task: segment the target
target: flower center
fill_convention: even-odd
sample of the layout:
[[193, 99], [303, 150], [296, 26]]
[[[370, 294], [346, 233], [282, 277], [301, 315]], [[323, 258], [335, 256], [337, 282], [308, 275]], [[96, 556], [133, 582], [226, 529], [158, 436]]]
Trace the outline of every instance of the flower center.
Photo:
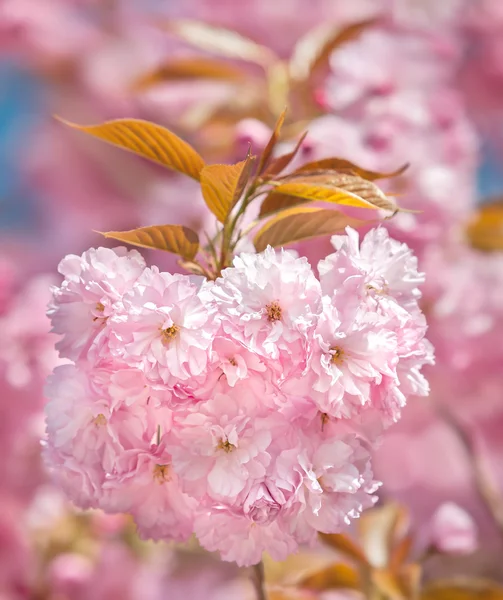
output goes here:
[[[102, 313], [104, 312], [105, 308], [104, 304], [102, 302], [98, 302], [95, 307], [95, 311]], [[93, 318], [93, 321], [96, 321], [101, 318], [107, 318], [105, 317], [101, 317], [97, 316]]]
[[161, 329], [161, 333], [163, 340], [164, 343], [168, 343], [174, 339], [177, 335], [180, 329], [177, 325], [173, 324], [173, 325], [167, 328], [163, 329]]
[[268, 319], [271, 323], [282, 319], [282, 308], [276, 300], [266, 305], [266, 310]]
[[236, 362], [235, 358], [231, 358], [230, 357], [229, 362], [232, 366], [237, 366], [237, 360]]
[[365, 286], [368, 293], [375, 293], [373, 294], [384, 296], [389, 295], [389, 289], [388, 285], [385, 281], [381, 286], [382, 287], [376, 287], [375, 285], [369, 284]]
[[93, 424], [97, 427], [102, 427], [106, 425], [107, 424], [107, 420], [104, 414], [101, 413], [92, 419]]
[[153, 477], [160, 485], [170, 480], [170, 466], [167, 464], [155, 464], [153, 471]]
[[339, 365], [343, 363], [344, 362], [345, 354], [344, 350], [339, 346], [335, 346], [330, 348], [330, 353], [332, 354], [331, 363], [334, 364]]
[[330, 418], [327, 413], [322, 413], [321, 416], [321, 430], [323, 431], [325, 426], [328, 421], [329, 423]]
[[236, 446], [229, 442], [227, 439], [225, 441], [222, 437], [219, 442], [217, 448], [223, 450], [225, 451], [223, 452], [229, 453], [233, 451], [236, 447]]

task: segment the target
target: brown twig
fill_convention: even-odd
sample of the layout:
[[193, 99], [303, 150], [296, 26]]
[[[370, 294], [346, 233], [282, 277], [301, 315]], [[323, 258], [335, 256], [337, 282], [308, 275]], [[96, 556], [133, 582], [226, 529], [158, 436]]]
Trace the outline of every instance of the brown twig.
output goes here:
[[264, 566], [262, 561], [252, 567], [252, 579], [256, 592], [257, 600], [267, 600], [267, 596], [265, 591], [264, 582]]
[[503, 538], [503, 498], [491, 474], [478, 449], [474, 438], [446, 408], [438, 408], [438, 413], [444, 421], [457, 436], [465, 451], [469, 460], [473, 476], [474, 484], [479, 495], [490, 516], [491, 516], [502, 538]]

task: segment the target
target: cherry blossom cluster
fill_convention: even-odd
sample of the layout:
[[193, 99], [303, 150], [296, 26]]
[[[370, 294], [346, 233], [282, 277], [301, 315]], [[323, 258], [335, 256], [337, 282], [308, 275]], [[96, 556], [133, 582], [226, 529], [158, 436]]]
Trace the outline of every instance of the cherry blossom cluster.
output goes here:
[[376, 228], [360, 242], [356, 230], [331, 238], [335, 251], [318, 264], [319, 280], [308, 262], [292, 251], [268, 249], [259, 254], [241, 253], [216, 281], [159, 271], [158, 267], [147, 267], [137, 250], [99, 248], [64, 258], [59, 267], [65, 281], [54, 289], [49, 312], [61, 356], [72, 362], [56, 368], [48, 383], [46, 459], [59, 483], [78, 506], [132, 514], [143, 538], [184, 540], [194, 532], [205, 549], [220, 552], [222, 558], [246, 566], [260, 561], [263, 550], [279, 561], [297, 549], [298, 544], [314, 542], [318, 532], [337, 532], [375, 502], [378, 484], [373, 477], [369, 453], [383, 429], [398, 419], [409, 394], [426, 394], [429, 386], [421, 373], [422, 365], [432, 362], [432, 349], [425, 338], [426, 322], [418, 306], [420, 275], [416, 260], [406, 245], [390, 239], [385, 228]]

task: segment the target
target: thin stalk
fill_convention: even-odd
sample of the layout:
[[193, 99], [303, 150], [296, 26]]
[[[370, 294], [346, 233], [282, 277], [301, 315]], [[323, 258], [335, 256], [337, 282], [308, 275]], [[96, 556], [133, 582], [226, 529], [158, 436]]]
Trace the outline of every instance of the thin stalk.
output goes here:
[[501, 537], [503, 538], [503, 499], [498, 488], [481, 455], [476, 446], [475, 440], [448, 410], [438, 408], [439, 414], [445, 422], [457, 436], [465, 450], [471, 466], [474, 484], [479, 495], [489, 514], [493, 520]]
[[254, 198], [254, 192], [256, 191], [256, 187], [252, 185], [247, 191], [238, 210], [232, 220], [228, 220], [224, 225], [222, 237], [222, 242], [220, 256], [220, 268], [224, 268], [227, 258], [227, 253], [233, 249], [238, 240], [233, 243], [232, 242], [233, 235], [239, 220], [246, 210], [249, 204]]
[[252, 567], [252, 580], [255, 588], [257, 600], [267, 600], [267, 596], [265, 591], [264, 582], [265, 584], [264, 571], [264, 566], [262, 561]]

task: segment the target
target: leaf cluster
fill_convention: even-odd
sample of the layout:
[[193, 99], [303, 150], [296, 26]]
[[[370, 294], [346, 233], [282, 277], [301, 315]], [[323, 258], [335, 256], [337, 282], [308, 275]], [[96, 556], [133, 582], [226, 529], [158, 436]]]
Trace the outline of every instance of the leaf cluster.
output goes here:
[[[387, 215], [391, 216], [400, 210], [392, 197], [384, 193], [376, 184], [377, 180], [401, 175], [407, 166], [390, 173], [381, 173], [365, 169], [346, 160], [335, 157], [307, 163], [285, 174], [300, 149], [305, 133], [290, 152], [279, 156], [274, 155], [287, 112], [283, 111], [277, 121], [269, 141], [258, 158], [249, 151], [245, 159], [235, 164], [207, 164], [195, 149], [168, 129], [151, 122], [134, 119], [119, 119], [85, 127], [63, 120], [66, 125], [187, 176], [199, 182], [204, 200], [217, 221], [217, 234], [201, 244], [198, 233], [182, 224], [162, 224], [143, 227], [128, 231], [114, 231], [104, 232], [105, 237], [145, 248], [163, 250], [179, 255], [186, 270], [214, 279], [230, 264], [237, 244], [248, 233], [253, 231], [253, 243], [258, 253], [268, 246], [279, 247], [308, 239], [342, 232], [347, 226], [356, 227], [373, 223]], [[355, 207], [371, 211], [372, 217], [368, 220], [355, 218], [334, 207]], [[247, 222], [248, 210], [251, 203], [260, 203], [257, 219]]]

